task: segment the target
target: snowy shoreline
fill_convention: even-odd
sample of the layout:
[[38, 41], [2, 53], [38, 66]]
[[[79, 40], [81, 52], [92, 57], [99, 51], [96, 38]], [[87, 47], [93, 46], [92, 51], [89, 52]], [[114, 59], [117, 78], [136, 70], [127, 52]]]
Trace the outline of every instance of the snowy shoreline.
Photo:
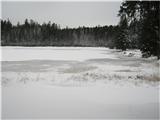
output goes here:
[[[37, 118], [45, 119], [71, 119], [118, 119], [157, 119], [159, 114], [159, 83], [158, 64], [156, 59], [147, 59], [141, 58], [138, 50], [128, 51], [125, 53], [106, 48], [70, 48], [66, 47], [62, 48], [30, 48], [22, 47], [18, 48], [12, 47], [2, 47], [2, 59], [1, 63], [2, 67], [2, 119], [39, 119]], [[127, 55], [131, 52], [135, 53], [132, 57]]]

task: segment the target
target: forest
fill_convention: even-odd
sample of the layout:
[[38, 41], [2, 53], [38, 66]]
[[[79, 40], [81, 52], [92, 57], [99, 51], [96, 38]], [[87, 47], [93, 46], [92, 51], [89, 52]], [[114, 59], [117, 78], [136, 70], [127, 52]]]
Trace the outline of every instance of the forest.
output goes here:
[[142, 57], [157, 56], [158, 60], [160, 57], [160, 33], [159, 26], [160, 22], [159, 18], [160, 14], [159, 7], [160, 9], [160, 1], [124, 1], [121, 5], [118, 13], [117, 14], [120, 19], [118, 24], [116, 25], [88, 27], [83, 26], [76, 28], [62, 28], [57, 24], [52, 21], [50, 21], [47, 23], [40, 24], [32, 19], [30, 20], [26, 19], [23, 24], [17, 23], [17, 25], [13, 25], [9, 20], [1, 20], [1, 45], [4, 46], [67, 46], [102, 47], [106, 47], [120, 49], [124, 51], [128, 49], [140, 49], [142, 52]]
[[55, 23], [47, 22], [49, 23], [44, 23], [41, 25], [36, 22], [32, 20], [29, 21], [26, 19], [24, 24], [20, 25], [18, 24], [14, 27], [9, 20], [5, 21], [1, 21], [2, 31], [2, 39], [1, 43], [5, 46], [5, 45], [26, 46], [107, 46], [105, 47], [111, 46], [113, 40], [114, 41], [117, 31], [118, 26], [106, 26], [100, 27], [100, 26], [89, 28], [89, 27], [69, 28], [65, 28], [61, 29], [60, 26]]

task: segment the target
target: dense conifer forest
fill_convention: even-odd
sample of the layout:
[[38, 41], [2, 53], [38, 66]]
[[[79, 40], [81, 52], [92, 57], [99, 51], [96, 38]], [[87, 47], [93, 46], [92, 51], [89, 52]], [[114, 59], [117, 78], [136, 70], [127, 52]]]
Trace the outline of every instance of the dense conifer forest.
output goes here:
[[159, 26], [160, 22], [159, 18], [160, 14], [160, 1], [124, 1], [121, 5], [118, 15], [120, 19], [119, 23], [116, 25], [88, 27], [68, 28], [69, 27], [63, 28], [59, 28], [61, 27], [52, 21], [50, 21], [47, 23], [40, 24], [32, 19], [30, 20], [26, 19], [23, 24], [16, 23], [18, 25], [14, 25], [8, 20], [1, 20], [1, 45], [4, 46], [75, 46], [104, 47], [115, 48], [123, 50], [135, 48], [139, 49], [143, 52], [143, 57], [148, 57], [152, 55], [156, 56], [160, 59], [160, 33]]
[[62, 29], [55, 23], [48, 22], [41, 25], [36, 22], [32, 20], [27, 21], [29, 20], [26, 19], [24, 24], [18, 24], [14, 27], [9, 20], [5, 21], [1, 21], [2, 31], [2, 39], [1, 43], [5, 46], [5, 45], [26, 46], [104, 46], [109, 47], [107, 46], [112, 46], [112, 41], [114, 41], [118, 28], [118, 26], [107, 26], [99, 27], [101, 26], [94, 27], [90, 27], [68, 28], [64, 28]]

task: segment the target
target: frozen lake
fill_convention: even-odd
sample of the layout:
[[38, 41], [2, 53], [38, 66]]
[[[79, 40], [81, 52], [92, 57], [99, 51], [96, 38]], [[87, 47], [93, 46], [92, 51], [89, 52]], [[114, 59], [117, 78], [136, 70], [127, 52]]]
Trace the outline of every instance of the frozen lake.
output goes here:
[[107, 58], [116, 59], [115, 55], [113, 54], [108, 54], [111, 52], [106, 48], [99, 48], [87, 47], [83, 48], [77, 47], [68, 47], [70, 48], [64, 47], [31, 47], [33, 48], [27, 47], [5, 47], [2, 49], [5, 53], [3, 55], [2, 60], [5, 61], [15, 61], [32, 60], [61, 60], [66, 61], [64, 60], [73, 61], [82, 61], [92, 59], [98, 59]]
[[74, 119], [78, 118], [83, 119], [83, 118], [108, 119], [158, 119], [159, 111], [158, 112], [159, 102], [159, 80], [160, 76], [158, 74], [159, 64], [156, 59], [148, 59], [140, 58], [140, 50], [132, 50], [125, 52], [126, 53], [116, 50], [112, 50], [107, 48], [81, 47], [2, 47], [2, 118], [7, 119], [48, 119], [61, 118]]

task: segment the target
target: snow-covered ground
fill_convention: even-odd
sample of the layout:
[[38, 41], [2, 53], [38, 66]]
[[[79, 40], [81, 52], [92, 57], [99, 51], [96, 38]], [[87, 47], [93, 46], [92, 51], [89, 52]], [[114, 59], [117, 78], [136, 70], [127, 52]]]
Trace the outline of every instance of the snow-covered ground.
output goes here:
[[79, 47], [2, 47], [2, 118], [8, 119], [12, 118], [17, 119], [34, 119], [61, 118], [74, 119], [78, 118], [111, 119], [158, 119], [159, 111], [159, 84], [160, 78], [159, 73], [159, 62], [153, 58], [152, 59], [140, 58], [141, 54], [139, 50], [130, 50], [123, 52], [106, 48], [101, 48], [87, 47], [83, 48]]
[[[4, 47], [3, 50], [5, 51], [5, 55], [4, 53], [2, 59], [4, 61], [15, 61], [32, 60], [65, 60], [69, 60], [69, 61], [73, 60], [78, 61], [82, 61], [90, 59], [110, 58], [114, 59], [115, 57], [114, 55], [105, 53], [108, 52], [106, 48], [91, 48], [87, 47], [82, 49], [83, 48], [77, 47], [70, 47], [69, 49], [66, 47], [32, 47], [32, 50], [30, 47], [26, 48], [28, 47], [23, 48], [25, 47]], [[102, 50], [104, 50], [104, 54], [106, 54], [107, 55], [104, 55], [102, 54]]]

